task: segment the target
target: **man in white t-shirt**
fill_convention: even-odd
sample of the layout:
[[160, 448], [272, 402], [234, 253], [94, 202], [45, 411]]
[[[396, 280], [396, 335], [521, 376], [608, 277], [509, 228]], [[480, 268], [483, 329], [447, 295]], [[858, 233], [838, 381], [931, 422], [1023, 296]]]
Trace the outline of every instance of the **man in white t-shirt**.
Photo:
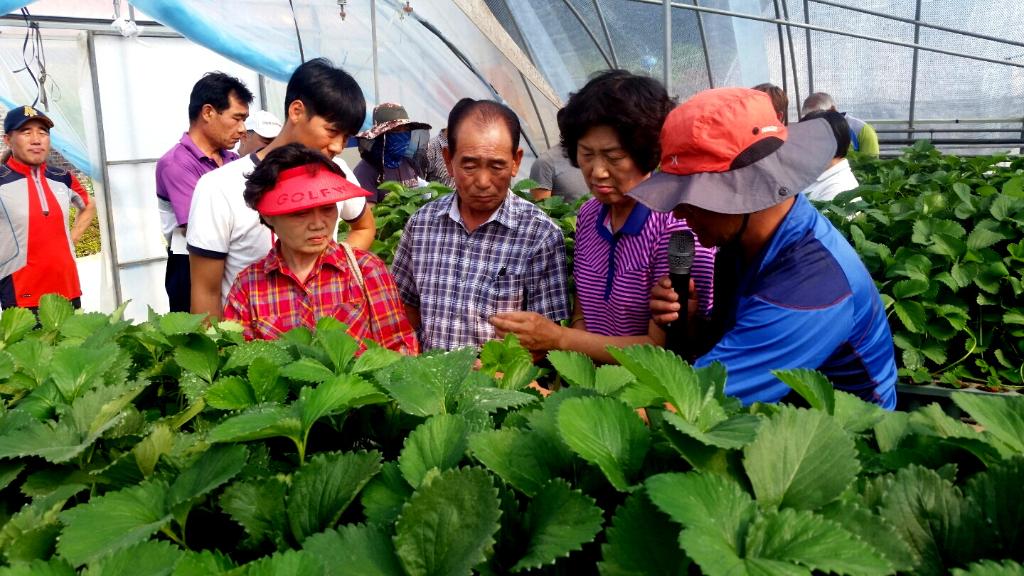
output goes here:
[[[286, 120], [278, 136], [265, 148], [204, 175], [197, 184], [193, 196], [186, 239], [189, 253], [192, 280], [191, 311], [217, 318], [221, 316], [224, 301], [238, 272], [267, 255], [273, 243], [271, 231], [260, 222], [258, 213], [247, 206], [243, 197], [245, 178], [268, 152], [287, 144], [300, 143], [333, 158], [341, 152], [347, 139], [358, 131], [365, 117], [365, 101], [361, 89], [351, 76], [325, 59], [316, 59], [304, 63], [297, 68], [286, 86]], [[375, 223], [362, 197], [339, 203], [339, 214], [350, 226], [348, 244], [368, 250], [375, 236]], [[349, 170], [345, 176], [354, 181]]]

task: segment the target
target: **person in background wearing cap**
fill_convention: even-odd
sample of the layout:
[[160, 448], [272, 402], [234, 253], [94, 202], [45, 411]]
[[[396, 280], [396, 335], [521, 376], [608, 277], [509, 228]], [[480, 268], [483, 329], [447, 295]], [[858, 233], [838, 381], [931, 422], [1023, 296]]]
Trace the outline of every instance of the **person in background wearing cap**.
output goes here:
[[158, 160], [156, 167], [156, 190], [163, 232], [168, 246], [168, 257], [165, 276], [165, 286], [171, 312], [189, 312], [191, 284], [188, 254], [185, 237], [193, 193], [199, 179], [205, 174], [239, 158], [231, 149], [245, 133], [245, 123], [254, 94], [239, 79], [220, 72], [212, 72], [206, 74], [196, 82], [191, 91], [188, 109], [189, 127], [178, 142]]
[[[36, 309], [42, 296], [49, 293], [58, 294], [70, 300], [75, 308], [80, 308], [81, 289], [74, 255], [74, 245], [94, 220], [96, 209], [87, 192], [72, 173], [60, 168], [47, 166], [46, 161], [51, 149], [50, 130], [55, 124], [45, 114], [30, 106], [19, 106], [10, 110], [4, 120], [4, 141], [9, 150], [0, 169], [0, 288], [0, 308], [19, 307]], [[69, 208], [73, 205], [79, 211], [72, 230], [68, 230]]]
[[498, 312], [525, 310], [538, 313], [556, 322], [569, 318], [570, 311], [564, 238], [558, 225], [532, 203], [510, 192], [509, 186], [520, 165], [523, 151], [519, 146], [521, 127], [514, 111], [496, 101], [463, 99], [452, 108], [448, 120], [449, 147], [444, 149], [445, 162], [456, 181], [456, 192], [429, 202], [412, 215], [400, 239], [391, 268], [408, 314], [425, 350], [480, 346], [495, 337], [495, 328], [487, 321]]
[[396, 181], [408, 187], [418, 187], [425, 172], [425, 150], [420, 150], [431, 126], [424, 123], [411, 121], [404, 107], [396, 103], [382, 103], [373, 109], [373, 127], [357, 135], [362, 160], [353, 168], [360, 185], [374, 194], [367, 201], [372, 205], [380, 202], [387, 193], [378, 186], [385, 181]]
[[[780, 401], [792, 391], [770, 372], [777, 369], [818, 369], [839, 389], [891, 410], [896, 406], [896, 371], [893, 342], [882, 301], [875, 284], [848, 240], [799, 193], [825, 171], [837, 148], [831, 127], [823, 118], [782, 126], [766, 94], [744, 88], [723, 88], [701, 92], [672, 112], [661, 131], [661, 171], [632, 190], [632, 197], [658, 211], [672, 211], [685, 218], [704, 245], [717, 246], [714, 305], [711, 326], [705, 326], [712, 347], [695, 362], [698, 367], [721, 361], [728, 371], [725, 393], [738, 397], [743, 403]], [[669, 322], [678, 316], [679, 300], [666, 277], [652, 291], [651, 307], [657, 322]]]
[[[245, 177], [273, 150], [291, 143], [300, 143], [332, 159], [341, 152], [348, 137], [359, 129], [365, 117], [365, 102], [361, 89], [351, 76], [325, 59], [319, 58], [302, 63], [292, 75], [286, 87], [285, 102], [285, 122], [279, 134], [267, 147], [206, 174], [197, 183], [193, 197], [186, 236], [192, 277], [191, 312], [219, 318], [229, 291], [239, 271], [266, 256], [272, 246], [272, 233], [262, 223], [258, 213], [244, 202]], [[351, 227], [346, 241], [354, 247], [369, 249], [375, 234], [374, 220], [363, 197], [353, 197], [338, 204], [339, 214]]]
[[[571, 327], [563, 327], [534, 312], [504, 312], [491, 318], [499, 337], [508, 332], [515, 333], [525, 347], [535, 352], [561, 349], [579, 351], [600, 362], [616, 362], [606, 349], [641, 344], [664, 345], [666, 333], [651, 320], [648, 295], [655, 282], [669, 272], [668, 245], [672, 234], [689, 228], [670, 213], [653, 212], [626, 194], [651, 174], [661, 158], [657, 134], [674, 104], [659, 80], [614, 69], [597, 76], [571, 97], [557, 116], [564, 148], [570, 154], [566, 164], [573, 163], [594, 197], [581, 206], [577, 223], [574, 275], [577, 303]], [[703, 317], [710, 312], [714, 252], [696, 244], [693, 275], [700, 301], [699, 312]]]
[[245, 122], [246, 130], [241, 137], [238, 152], [238, 156], [246, 156], [267, 146], [279, 134], [282, 127], [281, 121], [270, 112], [263, 110], [256, 110]]
[[413, 329], [407, 319], [393, 279], [382, 260], [369, 252], [334, 241], [339, 203], [354, 197], [366, 197], [370, 193], [350, 183], [337, 165], [318, 152], [294, 143], [280, 147], [269, 153], [247, 178], [244, 195], [245, 201], [277, 236], [274, 247], [266, 257], [243, 270], [235, 279], [224, 309], [224, 319], [241, 322], [246, 339], [273, 339], [296, 327], [315, 328], [320, 318], [333, 317], [345, 324], [350, 334], [359, 340], [370, 339], [384, 347], [407, 354], [418, 354], [418, 346]]
[[[853, 150], [863, 155], [878, 157], [880, 153], [880, 148], [877, 134], [874, 128], [868, 123], [845, 112], [841, 112], [849, 125], [850, 141]], [[814, 111], [838, 111], [833, 99], [829, 94], [822, 92], [812, 94], [805, 99], [800, 111], [801, 119]]]

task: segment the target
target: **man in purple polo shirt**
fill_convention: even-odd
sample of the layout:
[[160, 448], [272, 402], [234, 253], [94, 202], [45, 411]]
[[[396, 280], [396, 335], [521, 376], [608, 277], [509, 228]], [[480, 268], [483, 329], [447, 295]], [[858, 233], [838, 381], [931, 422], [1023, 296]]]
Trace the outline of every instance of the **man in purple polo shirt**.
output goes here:
[[246, 129], [245, 123], [253, 97], [251, 91], [238, 79], [220, 72], [212, 72], [205, 75], [195, 84], [191, 92], [188, 111], [190, 124], [187, 132], [158, 162], [156, 168], [156, 186], [163, 233], [168, 244], [168, 256], [165, 284], [171, 311], [190, 312], [190, 267], [185, 235], [193, 192], [197, 182], [202, 175], [238, 158], [237, 154], [231, 151]]

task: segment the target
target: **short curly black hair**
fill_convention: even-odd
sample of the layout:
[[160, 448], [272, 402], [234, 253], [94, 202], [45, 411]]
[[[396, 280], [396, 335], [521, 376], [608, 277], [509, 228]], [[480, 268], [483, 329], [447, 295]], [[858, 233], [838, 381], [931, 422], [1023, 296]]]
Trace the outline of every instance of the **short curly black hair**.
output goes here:
[[274, 188], [282, 171], [299, 166], [310, 165], [317, 165], [343, 177], [344, 174], [338, 165], [321, 153], [298, 143], [291, 143], [271, 151], [267, 155], [246, 178], [246, 183], [243, 196], [247, 205], [254, 210], [263, 196]]
[[592, 128], [598, 126], [607, 126], [615, 131], [623, 148], [640, 170], [645, 173], [651, 172], [659, 165], [661, 152], [659, 140], [661, 128], [666, 118], [676, 104], [659, 81], [650, 77], [638, 75], [624, 70], [607, 70], [592, 78], [578, 92], [571, 94], [567, 103], [558, 113], [558, 123], [561, 133], [561, 142], [572, 165], [578, 168], [577, 149], [579, 140]]

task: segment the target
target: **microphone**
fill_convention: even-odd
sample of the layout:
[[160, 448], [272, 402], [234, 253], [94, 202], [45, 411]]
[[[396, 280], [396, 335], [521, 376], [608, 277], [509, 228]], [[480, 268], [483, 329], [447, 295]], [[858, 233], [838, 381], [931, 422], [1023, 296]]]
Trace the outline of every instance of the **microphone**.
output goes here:
[[687, 230], [673, 233], [670, 238], [667, 252], [669, 267], [669, 273], [673, 288], [680, 300], [681, 306], [678, 319], [666, 327], [666, 349], [686, 360], [688, 359], [688, 335], [687, 324], [690, 275], [695, 253], [694, 234]]

